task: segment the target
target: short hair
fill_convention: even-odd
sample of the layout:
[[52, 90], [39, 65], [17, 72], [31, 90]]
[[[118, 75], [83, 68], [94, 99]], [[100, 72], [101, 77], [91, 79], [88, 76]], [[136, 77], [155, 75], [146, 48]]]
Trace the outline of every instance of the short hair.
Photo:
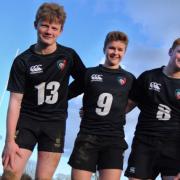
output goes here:
[[50, 23], [54, 22], [58, 23], [62, 25], [62, 30], [66, 19], [66, 13], [63, 6], [60, 5], [56, 3], [43, 3], [39, 8], [37, 11], [35, 19], [35, 25], [37, 25], [38, 21], [41, 20], [46, 20], [50, 22]]
[[103, 51], [105, 52], [106, 47], [109, 42], [116, 41], [120, 41], [124, 43], [127, 49], [128, 42], [129, 40], [128, 41], [128, 37], [124, 32], [118, 31], [112, 31], [110, 32], [106, 35], [106, 37], [104, 43]]
[[173, 50], [178, 46], [180, 45], [180, 38], [176, 38], [178, 39], [175, 39], [173, 43], [171, 48], [169, 49]]

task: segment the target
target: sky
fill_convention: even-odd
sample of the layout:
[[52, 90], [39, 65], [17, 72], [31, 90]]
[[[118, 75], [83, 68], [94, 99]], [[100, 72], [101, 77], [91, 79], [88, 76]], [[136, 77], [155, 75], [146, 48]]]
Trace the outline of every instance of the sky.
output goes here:
[[[146, 70], [159, 67], [167, 64], [169, 59], [168, 52], [169, 48], [174, 40], [180, 36], [180, 15], [179, 10], [180, 4], [180, 0], [54, 0], [53, 2], [63, 5], [67, 14], [67, 18], [63, 32], [58, 40], [60, 44], [74, 48], [78, 53], [87, 67], [95, 66], [104, 61], [103, 46], [104, 38], [109, 31], [117, 30], [125, 32], [129, 38], [129, 43], [127, 51], [121, 65], [127, 70], [133, 73], [136, 77], [141, 73]], [[1, 30], [0, 39], [1, 39], [0, 48], [0, 153], [2, 151], [4, 144], [6, 129], [6, 114], [8, 105], [9, 93], [5, 90], [12, 62], [16, 55], [23, 52], [32, 44], [36, 43], [36, 33], [33, 24], [36, 11], [41, 4], [47, 1], [41, 0], [17, 0], [19, 1], [2, 0], [0, 4]], [[74, 141], [79, 128], [80, 119], [78, 113], [81, 103], [81, 96], [69, 101], [69, 115], [67, 120], [65, 152], [56, 173], [70, 174], [70, 168], [67, 164], [68, 157], [72, 150]], [[130, 146], [137, 118], [138, 110], [136, 109], [127, 115], [127, 123], [125, 128], [126, 140]], [[126, 151], [125, 159], [125, 168], [130, 148]], [[33, 153], [31, 160], [36, 162], [36, 153]], [[2, 171], [2, 167], [0, 164], [0, 174]]]

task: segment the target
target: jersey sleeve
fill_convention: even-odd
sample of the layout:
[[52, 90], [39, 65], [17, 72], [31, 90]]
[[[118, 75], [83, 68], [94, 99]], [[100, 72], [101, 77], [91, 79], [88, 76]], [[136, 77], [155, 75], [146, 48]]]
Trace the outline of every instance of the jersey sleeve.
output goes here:
[[132, 100], [131, 96], [133, 96], [133, 89], [135, 85], [137, 80], [134, 75], [132, 75], [132, 79], [130, 80], [132, 80], [130, 88], [128, 95], [128, 98]]
[[130, 99], [138, 104], [139, 104], [139, 101], [140, 103], [142, 96], [143, 98], [144, 86], [144, 73], [142, 73], [138, 78], [133, 81], [133, 84], [129, 94], [129, 99]]
[[68, 99], [69, 99], [73, 98], [83, 93], [84, 91], [84, 81], [86, 70], [86, 68], [78, 54], [73, 50], [72, 58], [73, 60], [73, 64], [71, 70], [71, 75], [74, 79], [74, 80], [69, 86], [68, 95]]
[[24, 93], [25, 85], [25, 66], [22, 59], [21, 59], [17, 57], [14, 61], [10, 71], [9, 79], [7, 89], [9, 91], [17, 93]]
[[71, 82], [68, 88], [68, 100], [69, 100], [83, 93], [84, 91], [84, 81], [81, 81], [81, 82], [77, 80], [73, 80], [75, 81]]
[[84, 78], [86, 70], [86, 68], [78, 54], [73, 50], [72, 59], [73, 57], [73, 64], [71, 70], [71, 75], [75, 80], [82, 81]]

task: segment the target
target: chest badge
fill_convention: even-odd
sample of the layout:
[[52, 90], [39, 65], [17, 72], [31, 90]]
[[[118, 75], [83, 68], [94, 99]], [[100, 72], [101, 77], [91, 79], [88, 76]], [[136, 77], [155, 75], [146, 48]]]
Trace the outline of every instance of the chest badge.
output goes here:
[[180, 100], [180, 89], [176, 89], [175, 91], [175, 95], [177, 100]]
[[124, 86], [125, 85], [127, 81], [126, 77], [123, 77], [121, 76], [117, 78], [119, 83], [120, 83], [120, 85]]
[[58, 70], [59, 68], [62, 72], [64, 70], [67, 64], [67, 60], [65, 59], [61, 59], [63, 60], [58, 60], [57, 63]]

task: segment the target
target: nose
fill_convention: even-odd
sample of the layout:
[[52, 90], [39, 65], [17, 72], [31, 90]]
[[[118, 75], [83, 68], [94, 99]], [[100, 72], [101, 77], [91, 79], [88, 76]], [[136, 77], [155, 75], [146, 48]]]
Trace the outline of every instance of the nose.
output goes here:
[[115, 48], [114, 51], [115, 55], [116, 54], [118, 53], [118, 49]]
[[52, 32], [51, 28], [47, 28], [46, 30], [46, 34], [51, 34]]

